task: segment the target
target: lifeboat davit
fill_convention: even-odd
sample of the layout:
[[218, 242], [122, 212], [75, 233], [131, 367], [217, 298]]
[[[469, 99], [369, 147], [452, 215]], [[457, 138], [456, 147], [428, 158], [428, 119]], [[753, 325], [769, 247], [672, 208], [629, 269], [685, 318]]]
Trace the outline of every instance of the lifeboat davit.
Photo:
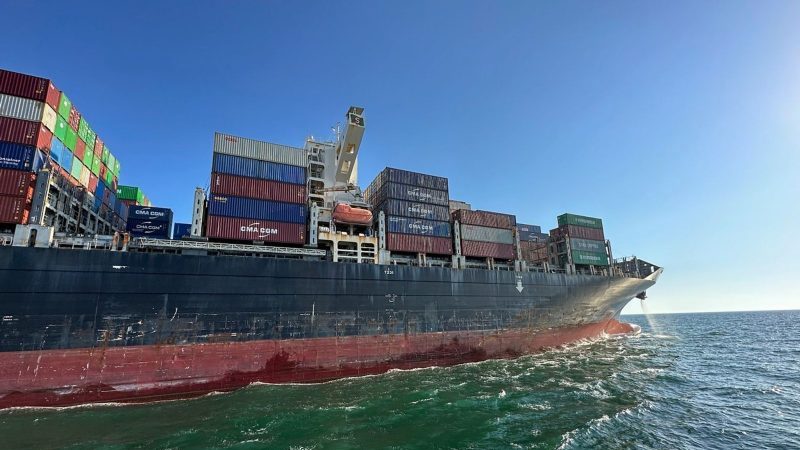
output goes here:
[[333, 220], [338, 223], [358, 225], [371, 225], [373, 216], [371, 211], [367, 209], [355, 207], [345, 203], [338, 203], [335, 207], [332, 213]]

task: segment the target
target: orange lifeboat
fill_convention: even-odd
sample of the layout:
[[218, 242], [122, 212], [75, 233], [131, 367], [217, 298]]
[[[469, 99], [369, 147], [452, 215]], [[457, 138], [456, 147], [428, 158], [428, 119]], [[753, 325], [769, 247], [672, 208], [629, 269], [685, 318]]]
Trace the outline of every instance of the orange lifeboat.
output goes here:
[[370, 225], [373, 217], [372, 212], [367, 209], [355, 207], [345, 203], [338, 203], [335, 207], [332, 213], [332, 217], [335, 222], [340, 223], [358, 225]]

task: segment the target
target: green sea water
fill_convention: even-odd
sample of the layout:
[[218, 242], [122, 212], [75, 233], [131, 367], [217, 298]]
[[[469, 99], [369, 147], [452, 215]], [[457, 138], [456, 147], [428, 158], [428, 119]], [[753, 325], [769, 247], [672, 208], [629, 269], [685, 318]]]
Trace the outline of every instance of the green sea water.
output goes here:
[[236, 392], [212, 394], [201, 398], [142, 405], [92, 405], [55, 409], [13, 409], [0, 412], [0, 448], [141, 449], [184, 448], [287, 449], [445, 449], [712, 448], [800, 448], [800, 311], [627, 317], [643, 327], [637, 336], [609, 337], [514, 360], [490, 361], [453, 367], [402, 371], [312, 385], [252, 385]]

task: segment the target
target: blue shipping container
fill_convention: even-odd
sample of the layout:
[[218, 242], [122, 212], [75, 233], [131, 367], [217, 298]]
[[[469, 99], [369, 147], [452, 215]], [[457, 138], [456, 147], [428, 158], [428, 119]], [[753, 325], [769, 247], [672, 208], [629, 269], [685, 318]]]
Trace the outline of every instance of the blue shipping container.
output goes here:
[[126, 230], [131, 233], [131, 235], [138, 237], [145, 237], [165, 239], [169, 239], [169, 232], [171, 228], [171, 223], [161, 221], [141, 220], [132, 219], [127, 221]]
[[60, 156], [60, 164], [63, 169], [69, 173], [71, 169], [72, 164], [74, 157], [72, 152], [66, 147], [64, 147]]
[[[165, 208], [151, 207], [131, 205], [128, 209], [128, 217], [135, 220], [144, 220], [172, 222], [173, 214], [171, 209]], [[110, 205], [116, 205], [116, 199]]]
[[389, 216], [387, 219], [387, 231], [393, 233], [400, 233], [418, 235], [423, 235], [439, 237], [451, 237], [451, 226], [449, 222], [444, 222], [394, 216]]
[[407, 184], [422, 187], [447, 191], [449, 187], [447, 178], [414, 172], [392, 168], [385, 168], [383, 172], [379, 175], [385, 177], [384, 182], [387, 181]]
[[307, 207], [304, 205], [246, 198], [238, 197], [216, 195], [212, 195], [209, 200], [208, 211], [209, 215], [232, 217], [294, 223], [306, 223], [307, 213]]
[[306, 168], [296, 166], [256, 160], [229, 155], [214, 153], [211, 171], [234, 175], [255, 178], [305, 185], [306, 181]]
[[368, 201], [374, 204], [381, 204], [388, 199], [394, 199], [410, 201], [421, 203], [445, 206], [449, 207], [449, 196], [447, 191], [438, 190], [398, 183], [391, 182], [387, 182], [375, 190], [369, 190], [365, 192]]
[[187, 223], [175, 223], [173, 227], [172, 239], [180, 239], [185, 236], [191, 236], [191, 224]]
[[38, 172], [42, 167], [44, 163], [44, 157], [42, 153], [33, 146], [26, 146], [8, 142], [0, 142], [0, 168], [7, 169], [21, 170], [31, 172]]
[[60, 166], [61, 162], [62, 154], [65, 148], [64, 144], [54, 135], [51, 142], [51, 147], [50, 154], [51, 160], [59, 164]]
[[394, 199], [388, 199], [375, 210], [384, 211], [386, 215], [395, 216], [401, 216], [440, 221], [449, 221], [450, 217], [449, 212], [449, 208], [446, 206], [426, 204]]

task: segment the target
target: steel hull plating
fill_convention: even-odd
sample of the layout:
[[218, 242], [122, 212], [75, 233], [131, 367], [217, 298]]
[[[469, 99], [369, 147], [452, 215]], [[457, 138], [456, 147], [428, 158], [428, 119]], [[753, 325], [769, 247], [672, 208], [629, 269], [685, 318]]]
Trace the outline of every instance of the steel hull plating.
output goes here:
[[384, 372], [390, 369], [446, 365], [521, 355], [610, 332], [629, 330], [614, 318], [631, 298], [651, 286], [654, 281], [626, 278], [473, 270], [458, 270], [258, 258], [198, 256], [46, 249], [0, 248], [0, 407], [64, 405], [95, 401], [138, 401], [191, 396], [215, 390], [229, 390], [254, 382], [310, 382]]

